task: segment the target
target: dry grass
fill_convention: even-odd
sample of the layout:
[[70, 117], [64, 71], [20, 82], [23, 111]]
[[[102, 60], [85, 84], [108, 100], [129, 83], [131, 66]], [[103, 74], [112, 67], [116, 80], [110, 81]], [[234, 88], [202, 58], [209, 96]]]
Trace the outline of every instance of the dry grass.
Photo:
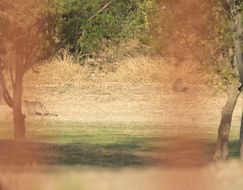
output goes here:
[[165, 64], [164, 60], [159, 57], [154, 58], [143, 56], [139, 56], [137, 57], [129, 58], [129, 57], [122, 60], [117, 63], [117, 70], [118, 71], [109, 73], [105, 76], [107, 80], [111, 79], [112, 81], [121, 82], [125, 82], [136, 83], [140, 82], [145, 83], [157, 82], [162, 80], [163, 78], [163, 74], [162, 72], [165, 68]]
[[34, 86], [38, 85], [59, 86], [81, 86], [85, 83], [96, 84], [107, 82], [113, 82], [133, 84], [144, 83], [159, 83], [166, 87], [170, 86], [176, 78], [183, 78], [187, 84], [196, 85], [202, 82], [202, 77], [199, 71], [199, 66], [195, 60], [185, 60], [182, 62], [170, 58], [166, 58], [159, 56], [143, 55], [139, 54], [135, 56], [123, 56], [123, 58], [109, 63], [106, 58], [87, 59], [81, 63], [72, 55], [65, 51], [63, 51], [62, 55], [54, 57], [49, 61], [31, 70], [26, 74], [25, 79], [28, 85]]
[[52, 85], [62, 85], [67, 84], [78, 85], [78, 86], [85, 82], [110, 82], [143, 83], [160, 82], [168, 79], [168, 75], [172, 72], [171, 68], [164, 60], [164, 59], [158, 56], [153, 58], [149, 56], [140, 55], [133, 57], [126, 56], [121, 60], [111, 63], [100, 63], [100, 59], [87, 59], [81, 66], [75, 58], [75, 57], [64, 51], [62, 56], [57, 56], [48, 62], [34, 68], [34, 73], [32, 69], [27, 73], [25, 79], [29, 85], [35, 85], [41, 84]]

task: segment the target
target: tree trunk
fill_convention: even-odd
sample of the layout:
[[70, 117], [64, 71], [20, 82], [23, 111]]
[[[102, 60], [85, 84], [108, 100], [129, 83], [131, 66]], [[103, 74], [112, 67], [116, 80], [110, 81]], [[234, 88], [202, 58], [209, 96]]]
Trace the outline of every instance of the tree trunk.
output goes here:
[[229, 148], [228, 149], [229, 143], [229, 136], [232, 118], [233, 112], [240, 92], [238, 89], [238, 83], [233, 83], [228, 87], [227, 94], [227, 100], [225, 105], [222, 110], [221, 115], [221, 121], [219, 126], [218, 133], [216, 149], [214, 157], [214, 160], [226, 160], [228, 156]]
[[232, 24], [235, 25], [232, 27], [236, 29], [235, 30], [233, 37], [233, 41], [235, 50], [236, 62], [238, 68], [240, 80], [241, 84], [243, 84], [243, 65], [242, 48], [242, 38], [241, 40], [242, 32], [241, 18], [241, 13], [238, 13], [236, 17], [236, 23]]
[[240, 160], [243, 161], [243, 111], [242, 113], [241, 120], [240, 135]]
[[14, 112], [14, 118], [15, 134], [15, 140], [24, 140], [25, 138], [25, 115], [19, 112]]
[[15, 139], [18, 140], [24, 140], [25, 138], [25, 116], [22, 112], [22, 94], [23, 78], [23, 74], [21, 66], [17, 64], [16, 67], [16, 73], [14, 89], [14, 98], [13, 114], [14, 118], [15, 134]]
[[[242, 26], [241, 21], [242, 23], [242, 17], [240, 12], [236, 15], [235, 28], [235, 32], [233, 37], [235, 50], [236, 59], [241, 83], [240, 90], [242, 90], [243, 86], [243, 65], [242, 48]], [[240, 160], [242, 160], [243, 162], [243, 112], [242, 115], [241, 119], [240, 136]]]
[[13, 101], [7, 88], [6, 83], [2, 70], [0, 68], [0, 86], [2, 89], [2, 91], [3, 97], [6, 103], [9, 107], [13, 108]]

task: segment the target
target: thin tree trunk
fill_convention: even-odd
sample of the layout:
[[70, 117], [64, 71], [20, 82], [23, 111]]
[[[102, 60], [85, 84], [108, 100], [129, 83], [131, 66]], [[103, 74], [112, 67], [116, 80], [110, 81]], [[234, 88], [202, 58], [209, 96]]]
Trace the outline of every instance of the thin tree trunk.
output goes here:
[[[236, 16], [235, 28], [235, 32], [233, 37], [235, 50], [236, 59], [239, 72], [240, 80], [241, 84], [240, 88], [242, 88], [239, 90], [242, 90], [243, 80], [243, 65], [242, 48], [242, 38], [241, 40], [242, 34], [242, 26], [241, 21], [242, 23], [242, 18], [241, 13], [238, 13]], [[243, 112], [242, 114], [241, 120], [240, 135], [240, 158], [243, 162]]]
[[2, 70], [0, 70], [0, 86], [2, 89], [2, 91], [3, 97], [5, 101], [9, 107], [13, 108], [13, 101], [7, 88], [6, 83]]
[[240, 160], [243, 161], [243, 111], [242, 113], [241, 120], [240, 135]]
[[226, 160], [228, 156], [229, 148], [228, 149], [229, 143], [229, 137], [231, 124], [233, 112], [239, 95], [240, 95], [240, 91], [238, 89], [238, 83], [233, 83], [228, 87], [227, 94], [227, 100], [225, 105], [222, 110], [221, 115], [221, 121], [219, 126], [218, 133], [216, 149], [214, 157], [214, 160]]
[[18, 140], [24, 140], [25, 138], [25, 116], [22, 112], [22, 94], [23, 78], [23, 74], [22, 70], [21, 65], [16, 65], [16, 74], [14, 90], [14, 102], [13, 111], [14, 117], [15, 135], [15, 139]]
[[236, 62], [238, 68], [240, 80], [241, 84], [243, 84], [243, 65], [242, 48], [242, 42], [241, 38], [242, 34], [241, 17], [241, 13], [238, 13], [236, 17], [236, 24], [235, 22], [233, 28], [235, 28], [235, 32], [233, 36], [233, 41], [235, 50]]

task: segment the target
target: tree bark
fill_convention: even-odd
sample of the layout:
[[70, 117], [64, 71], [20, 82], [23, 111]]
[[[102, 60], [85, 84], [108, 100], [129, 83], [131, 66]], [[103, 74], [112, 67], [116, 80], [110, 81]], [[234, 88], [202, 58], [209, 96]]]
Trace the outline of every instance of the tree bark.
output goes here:
[[243, 161], [243, 111], [242, 113], [241, 120], [240, 135], [240, 160]]
[[2, 89], [2, 91], [3, 97], [6, 103], [9, 107], [13, 108], [13, 101], [7, 88], [6, 83], [2, 70], [0, 68], [0, 85]]
[[[242, 90], [243, 86], [243, 65], [242, 48], [242, 23], [241, 25], [242, 19], [241, 12], [240, 12], [236, 15], [235, 28], [235, 32], [233, 37], [235, 50], [236, 59], [238, 68], [241, 85], [240, 86], [240, 90]], [[240, 160], [242, 160], [243, 162], [243, 112], [242, 115], [241, 119], [240, 136]]]
[[217, 140], [216, 150], [214, 156], [214, 160], [226, 160], [228, 157], [229, 147], [229, 137], [231, 124], [233, 112], [238, 98], [240, 94], [240, 92], [238, 88], [238, 83], [232, 83], [232, 84], [228, 86], [227, 95], [227, 100], [225, 105], [222, 110], [221, 115], [221, 119], [218, 131], [218, 135]]
[[13, 114], [14, 118], [15, 134], [15, 139], [18, 140], [24, 140], [25, 138], [25, 116], [22, 112], [22, 97], [23, 79], [23, 69], [21, 64], [17, 64], [16, 67], [15, 81], [14, 90], [14, 97]]
[[236, 62], [238, 68], [240, 80], [241, 84], [243, 84], [243, 65], [242, 48], [242, 26], [241, 21], [242, 23], [242, 18], [241, 13], [238, 13], [236, 16], [236, 20], [234, 24], [235, 31], [233, 37], [233, 41], [235, 50]]

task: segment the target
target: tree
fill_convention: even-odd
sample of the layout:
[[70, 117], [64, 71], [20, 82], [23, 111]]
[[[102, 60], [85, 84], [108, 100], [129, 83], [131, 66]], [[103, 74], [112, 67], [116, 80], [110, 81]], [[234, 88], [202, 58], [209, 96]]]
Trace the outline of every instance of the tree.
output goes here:
[[[229, 51], [231, 52], [233, 59], [231, 66], [229, 69], [232, 76], [232, 79], [228, 81], [227, 88], [227, 93], [228, 97], [225, 105], [222, 111], [221, 116], [221, 120], [218, 132], [218, 135], [216, 149], [214, 157], [215, 160], [221, 159], [225, 160], [228, 156], [228, 152], [229, 134], [231, 125], [232, 115], [238, 98], [242, 90], [243, 80], [243, 69], [242, 46], [242, 25], [241, 27], [242, 19], [242, 14], [243, 2], [240, 0], [221, 0], [222, 5], [225, 14], [228, 21], [232, 43], [232, 47], [229, 47]], [[241, 120], [240, 144], [240, 157], [243, 161], [243, 117]], [[238, 67], [238, 72], [234, 69]], [[239, 86], [239, 82], [241, 83]]]
[[[175, 1], [165, 0], [163, 2], [168, 12], [170, 23], [169, 24], [170, 28], [166, 28], [165, 33], [169, 33], [168, 37], [169, 47], [166, 53], [171, 52], [174, 57], [178, 58], [178, 63], [182, 54], [185, 58], [192, 57], [196, 60], [212, 80], [213, 84], [217, 83], [217, 88], [222, 88], [227, 91], [227, 100], [225, 105], [222, 110], [220, 123], [218, 131], [218, 135], [216, 149], [214, 157], [215, 160], [222, 159], [227, 159], [228, 155], [228, 149], [230, 126], [231, 128], [232, 115], [239, 96], [243, 88], [243, 69], [242, 46], [242, 20], [243, 0], [207, 0], [202, 1], [194, 0], [189, 1], [173, 0]], [[242, 116], [240, 138], [240, 156], [243, 161], [243, 118]], [[183, 18], [182, 21], [187, 17], [189, 27], [185, 24], [186, 22], [180, 22], [180, 17]], [[188, 7], [190, 8], [183, 12], [183, 8]], [[198, 29], [202, 34], [193, 31]], [[201, 20], [194, 17], [200, 15]], [[197, 14], [191, 14], [194, 10]], [[192, 38], [188, 37], [191, 33]]]
[[15, 139], [25, 139], [25, 116], [22, 111], [22, 100], [23, 82], [24, 74], [36, 64], [40, 64], [42, 60], [46, 59], [52, 52], [50, 46], [53, 34], [53, 26], [51, 23], [53, 16], [51, 13], [50, 5], [50, 1], [46, 0], [0, 0], [0, 24], [1, 28], [0, 33], [1, 42], [0, 49], [0, 85], [2, 89], [4, 99], [8, 106], [13, 109], [13, 117], [15, 129]]

